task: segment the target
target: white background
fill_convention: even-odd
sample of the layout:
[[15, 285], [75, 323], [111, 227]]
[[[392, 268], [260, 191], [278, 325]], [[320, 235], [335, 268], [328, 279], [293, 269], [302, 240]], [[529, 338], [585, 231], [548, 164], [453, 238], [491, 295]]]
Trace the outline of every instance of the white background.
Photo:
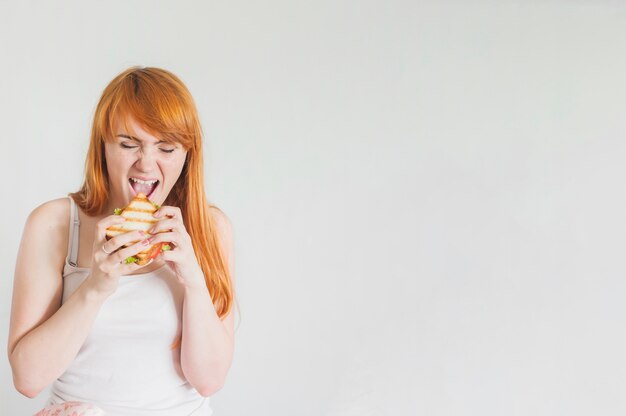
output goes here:
[[[15, 257], [25, 218], [37, 205], [79, 189], [92, 115], [103, 87], [119, 72], [135, 64], [167, 68], [181, 77], [195, 97], [206, 133], [207, 195], [232, 218], [236, 242], [236, 277], [241, 311], [234, 362], [225, 387], [211, 399], [215, 415], [343, 416], [364, 415], [623, 415], [626, 411], [624, 236], [625, 188], [626, 6], [620, 1], [337, 1], [31, 1], [0, 2], [0, 174], [3, 179], [0, 251], [0, 341], [6, 345]], [[46, 392], [31, 401], [14, 391], [7, 359], [0, 360], [0, 414], [30, 415], [44, 404]]]

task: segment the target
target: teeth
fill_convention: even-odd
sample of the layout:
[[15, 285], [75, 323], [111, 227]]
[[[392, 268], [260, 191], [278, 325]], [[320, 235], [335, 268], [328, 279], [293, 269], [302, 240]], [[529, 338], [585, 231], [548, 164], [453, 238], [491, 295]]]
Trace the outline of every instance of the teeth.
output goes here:
[[151, 185], [152, 185], [159, 181], [158, 180], [146, 181], [142, 181], [144, 180], [134, 178], [130, 178], [130, 180], [134, 181], [134, 182], [142, 184]]

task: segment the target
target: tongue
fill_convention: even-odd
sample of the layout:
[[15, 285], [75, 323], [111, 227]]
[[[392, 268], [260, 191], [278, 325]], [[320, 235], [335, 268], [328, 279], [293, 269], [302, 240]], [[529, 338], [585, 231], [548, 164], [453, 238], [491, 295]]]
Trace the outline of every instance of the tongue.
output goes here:
[[151, 193], [156, 186], [156, 183], [152, 185], [147, 184], [143, 184], [132, 181], [131, 180], [131, 185], [135, 191], [137, 193], [135, 194], [144, 193], [147, 197]]

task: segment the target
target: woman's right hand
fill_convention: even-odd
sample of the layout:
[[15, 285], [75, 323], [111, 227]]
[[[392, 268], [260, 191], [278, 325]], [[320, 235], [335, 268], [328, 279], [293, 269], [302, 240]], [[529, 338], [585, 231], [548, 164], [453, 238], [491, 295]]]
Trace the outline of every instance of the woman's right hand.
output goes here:
[[[122, 223], [126, 220], [118, 215], [111, 215], [103, 219], [97, 223], [92, 254], [91, 272], [88, 278], [89, 283], [97, 293], [107, 296], [113, 293], [117, 288], [120, 275], [129, 274], [144, 266], [139, 266], [135, 263], [125, 264], [124, 260], [144, 250], [149, 243], [148, 239], [150, 235], [141, 231], [134, 231], [121, 234], [108, 240], [106, 238], [106, 229], [113, 225]], [[128, 247], [117, 250], [130, 242], [138, 240], [138, 242]]]

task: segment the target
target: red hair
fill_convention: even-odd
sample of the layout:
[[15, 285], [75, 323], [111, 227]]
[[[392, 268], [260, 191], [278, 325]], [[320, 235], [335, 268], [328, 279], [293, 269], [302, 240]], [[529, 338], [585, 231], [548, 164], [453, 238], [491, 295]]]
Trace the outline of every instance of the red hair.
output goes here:
[[194, 250], [218, 316], [223, 319], [232, 309], [234, 294], [231, 275], [221, 244], [215, 220], [209, 208], [221, 209], [208, 203], [205, 194], [203, 168], [202, 133], [198, 115], [192, 96], [180, 79], [165, 69], [146, 67], [131, 67], [114, 78], [104, 90], [95, 112], [88, 152], [86, 156], [84, 181], [80, 191], [69, 194], [83, 211], [91, 216], [102, 214], [109, 195], [108, 174], [104, 151], [104, 142], [114, 141], [114, 128], [116, 120], [127, 123], [130, 116], [147, 131], [165, 141], [179, 143], [187, 152], [186, 160], [180, 176], [162, 205], [178, 206], [182, 213], [185, 226], [192, 240]]

